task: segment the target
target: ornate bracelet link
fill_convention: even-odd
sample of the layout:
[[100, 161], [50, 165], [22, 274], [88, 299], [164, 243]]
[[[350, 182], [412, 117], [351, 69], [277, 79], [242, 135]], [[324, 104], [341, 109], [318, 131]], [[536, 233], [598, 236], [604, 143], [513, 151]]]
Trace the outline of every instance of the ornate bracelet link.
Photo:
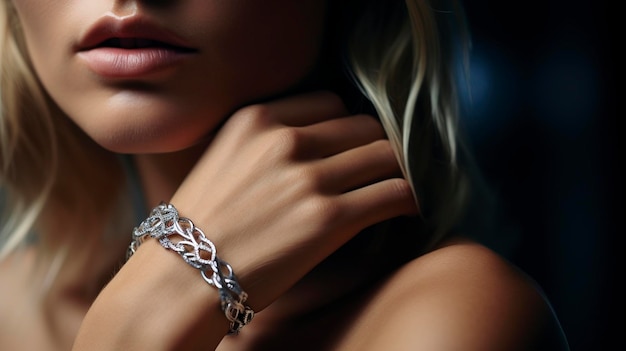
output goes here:
[[[162, 203], [153, 209], [147, 219], [133, 230], [132, 240], [127, 252], [127, 260], [133, 255], [141, 244], [149, 237], [157, 239], [163, 247], [178, 253], [185, 261], [193, 267], [200, 270], [202, 278], [210, 285], [218, 289], [221, 301], [221, 308], [230, 323], [229, 334], [238, 334], [241, 329], [252, 320], [254, 313], [252, 309], [244, 304], [248, 297], [240, 286], [231, 266], [217, 256], [214, 244], [207, 238], [202, 230], [196, 227], [190, 219], [181, 217], [175, 207], [170, 204]], [[173, 236], [181, 237], [176, 240], [171, 240]]]

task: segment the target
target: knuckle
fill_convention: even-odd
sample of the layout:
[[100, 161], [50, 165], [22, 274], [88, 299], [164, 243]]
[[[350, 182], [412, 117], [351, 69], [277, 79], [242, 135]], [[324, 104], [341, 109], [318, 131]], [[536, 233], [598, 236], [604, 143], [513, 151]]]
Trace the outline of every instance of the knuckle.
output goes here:
[[304, 136], [302, 131], [296, 128], [290, 127], [282, 127], [284, 128], [279, 128], [273, 131], [271, 135], [272, 151], [275, 155], [279, 156], [292, 157], [296, 155], [300, 149], [304, 139]]
[[292, 176], [292, 180], [297, 184], [299, 184], [301, 191], [306, 192], [319, 192], [323, 189], [324, 179], [323, 173], [318, 170], [314, 167], [308, 166], [303, 167], [298, 167], [293, 171]]
[[273, 122], [275, 118], [272, 110], [269, 106], [262, 104], [254, 104], [242, 108], [236, 113], [236, 117], [243, 122], [250, 126], [264, 126], [269, 124]]
[[413, 192], [411, 187], [408, 181], [404, 179], [400, 178], [395, 178], [388, 181], [388, 185], [389, 191], [395, 198], [407, 200], [413, 200]]
[[381, 153], [387, 154], [387, 155], [391, 157], [391, 156], [395, 157], [395, 153], [392, 145], [390, 141], [385, 139], [380, 139], [382, 140], [378, 140], [375, 142], [379, 148]]
[[333, 201], [333, 197], [319, 196], [314, 196], [309, 199], [306, 204], [306, 210], [309, 215], [317, 219], [317, 222], [321, 229], [328, 228], [337, 222], [341, 216], [342, 211], [337, 201]]

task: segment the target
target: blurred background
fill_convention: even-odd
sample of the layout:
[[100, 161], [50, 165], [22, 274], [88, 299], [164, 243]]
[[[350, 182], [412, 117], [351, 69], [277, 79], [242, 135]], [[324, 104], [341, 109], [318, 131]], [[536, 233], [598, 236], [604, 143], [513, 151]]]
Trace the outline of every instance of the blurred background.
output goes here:
[[518, 238], [511, 258], [543, 287], [561, 321], [572, 350], [624, 350], [624, 250], [624, 216], [622, 175], [619, 167], [622, 153], [618, 151], [618, 132], [612, 80], [616, 75], [610, 46], [612, 35], [608, 23], [608, 11], [617, 11], [602, 3], [558, 0], [535, 3], [474, 0], [464, 3], [472, 38], [469, 84], [473, 100], [466, 99], [462, 121], [485, 178], [498, 197], [499, 210], [506, 215], [502, 235]]

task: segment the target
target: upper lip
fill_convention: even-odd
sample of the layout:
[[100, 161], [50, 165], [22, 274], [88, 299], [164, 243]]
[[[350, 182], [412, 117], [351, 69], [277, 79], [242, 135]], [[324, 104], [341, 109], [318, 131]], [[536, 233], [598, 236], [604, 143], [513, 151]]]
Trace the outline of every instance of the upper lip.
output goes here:
[[145, 18], [138, 16], [126, 17], [122, 18], [111, 15], [107, 15], [102, 17], [97, 21], [83, 34], [75, 47], [75, 51], [85, 51], [102, 46], [117, 46], [130, 48], [134, 45], [139, 47], [158, 46], [187, 51], [197, 51], [192, 47], [183, 39], [173, 32]]

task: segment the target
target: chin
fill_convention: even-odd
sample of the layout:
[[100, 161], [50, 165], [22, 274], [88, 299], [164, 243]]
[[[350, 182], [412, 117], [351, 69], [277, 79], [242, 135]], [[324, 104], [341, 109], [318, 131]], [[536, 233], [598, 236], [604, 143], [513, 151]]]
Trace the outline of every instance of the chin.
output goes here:
[[210, 139], [206, 133], [202, 133], [203, 128], [181, 128], [187, 126], [182, 124], [178, 123], [176, 127], [152, 128], [146, 128], [142, 126], [130, 126], [122, 129], [116, 128], [107, 130], [103, 128], [94, 128], [91, 126], [82, 129], [92, 140], [103, 148], [112, 152], [122, 154], [147, 154], [168, 153], [180, 151], [193, 147]]

